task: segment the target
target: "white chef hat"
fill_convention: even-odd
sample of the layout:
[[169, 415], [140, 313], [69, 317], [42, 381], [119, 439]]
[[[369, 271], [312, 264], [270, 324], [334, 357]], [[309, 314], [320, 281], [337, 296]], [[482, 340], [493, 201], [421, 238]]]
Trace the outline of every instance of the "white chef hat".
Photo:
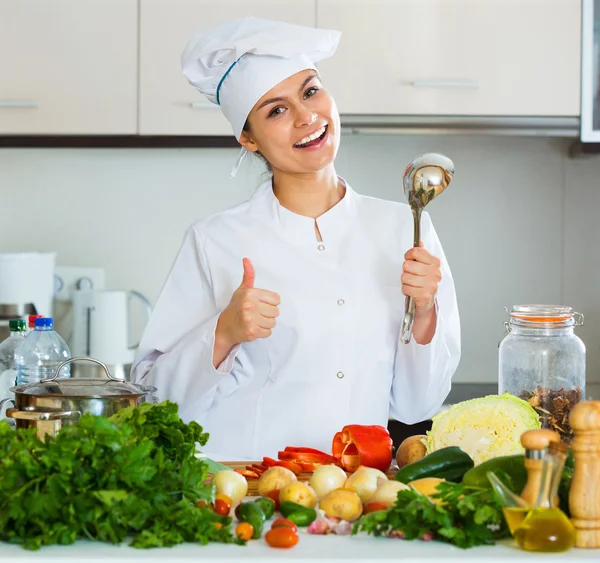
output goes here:
[[[204, 30], [192, 37], [181, 57], [183, 72], [189, 82], [212, 102], [219, 105], [232, 127], [235, 137], [239, 140], [249, 113], [261, 97], [280, 82], [302, 70], [315, 69], [314, 63], [332, 55], [336, 51], [341, 32], [301, 26], [280, 22], [249, 17], [233, 20]], [[242, 151], [234, 173], [246, 152]]]

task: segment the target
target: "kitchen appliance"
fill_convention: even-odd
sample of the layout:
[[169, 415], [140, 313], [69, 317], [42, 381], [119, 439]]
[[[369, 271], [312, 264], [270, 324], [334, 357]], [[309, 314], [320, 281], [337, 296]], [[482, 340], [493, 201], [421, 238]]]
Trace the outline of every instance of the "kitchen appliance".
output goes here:
[[[72, 293], [72, 331], [69, 344], [73, 356], [83, 356], [97, 358], [107, 365], [112, 373], [121, 379], [128, 380], [136, 349], [139, 344], [132, 336], [134, 312], [132, 305], [136, 302], [141, 303], [144, 325], [148, 320], [152, 311], [151, 304], [143, 295], [135, 291], [107, 290], [79, 290]], [[73, 366], [73, 377], [105, 377], [98, 365], [80, 364]]]
[[[0, 413], [9, 402], [15, 406], [6, 410], [6, 417], [15, 419], [17, 428], [35, 428], [40, 439], [47, 434], [54, 436], [66, 425], [76, 424], [82, 415], [110, 416], [122, 409], [131, 406], [137, 406], [144, 402], [158, 402], [154, 396], [155, 387], [129, 383], [112, 375], [106, 365], [96, 359], [81, 357], [67, 360], [59, 365], [53, 377], [40, 382], [12, 387], [11, 391], [15, 393], [15, 399], [6, 399], [0, 402]], [[80, 379], [56, 379], [64, 366], [81, 361], [91, 362], [99, 366], [104, 371], [104, 378]]]
[[582, 35], [581, 90], [581, 142], [600, 142], [600, 0], [583, 0], [582, 7]]
[[[452, 161], [443, 155], [434, 153], [428, 153], [419, 156], [412, 160], [406, 168], [403, 177], [403, 188], [413, 215], [414, 223], [414, 247], [419, 247], [421, 242], [420, 233], [420, 220], [423, 208], [446, 189], [452, 180], [454, 173], [454, 165]], [[411, 340], [415, 311], [415, 305], [413, 297], [407, 297], [405, 301], [405, 314], [403, 320], [401, 332], [401, 341], [406, 344]]]
[[53, 316], [53, 299], [55, 288], [54, 274], [56, 254], [52, 252], [28, 252], [26, 253], [0, 253], [0, 342], [8, 336], [8, 322], [12, 319], [24, 319], [31, 314], [40, 314], [46, 316]]

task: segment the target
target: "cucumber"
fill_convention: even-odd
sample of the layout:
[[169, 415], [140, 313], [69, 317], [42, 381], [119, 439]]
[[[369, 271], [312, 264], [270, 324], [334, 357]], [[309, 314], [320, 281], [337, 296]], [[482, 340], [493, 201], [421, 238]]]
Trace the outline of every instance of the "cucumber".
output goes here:
[[415, 462], [405, 466], [399, 470], [395, 476], [395, 480], [407, 484], [412, 481], [423, 478], [430, 477], [435, 477], [454, 482], [460, 482], [464, 474], [474, 467], [474, 462], [468, 454], [456, 446], [450, 446], [436, 451]]
[[484, 462], [466, 472], [462, 481], [462, 485], [469, 486], [487, 488], [491, 488], [491, 484], [487, 477], [487, 472], [493, 471], [501, 480], [503, 473], [509, 476], [512, 483], [511, 489], [518, 495], [523, 489], [527, 480], [527, 472], [525, 468], [524, 459], [524, 455], [514, 455], [510, 456], [503, 456], [491, 459]]

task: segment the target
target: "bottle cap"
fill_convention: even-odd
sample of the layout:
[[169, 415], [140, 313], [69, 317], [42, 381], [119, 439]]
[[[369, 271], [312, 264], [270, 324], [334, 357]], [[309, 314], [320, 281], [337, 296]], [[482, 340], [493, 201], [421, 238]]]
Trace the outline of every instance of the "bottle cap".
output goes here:
[[35, 321], [35, 327], [53, 327], [53, 319], [49, 317], [42, 317], [40, 318], [36, 318]]
[[30, 328], [34, 328], [35, 324], [35, 320], [39, 318], [43, 318], [43, 315], [29, 315], [28, 320], [28, 327]]
[[9, 323], [9, 331], [14, 332], [24, 332], [26, 329], [26, 324], [24, 320], [20, 319], [16, 320], [10, 320]]

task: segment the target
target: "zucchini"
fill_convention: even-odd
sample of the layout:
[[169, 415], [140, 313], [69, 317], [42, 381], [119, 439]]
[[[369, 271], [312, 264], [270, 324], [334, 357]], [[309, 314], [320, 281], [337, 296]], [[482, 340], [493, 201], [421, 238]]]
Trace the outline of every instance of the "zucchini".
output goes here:
[[524, 455], [513, 455], [509, 456], [503, 456], [491, 459], [484, 462], [466, 472], [462, 481], [462, 485], [469, 486], [487, 488], [491, 488], [491, 484], [487, 477], [487, 473], [491, 471], [495, 473], [501, 480], [505, 481], [502, 474], [506, 474], [510, 479], [511, 483], [506, 483], [516, 494], [520, 494], [525, 486], [527, 479], [527, 472], [525, 468], [524, 459]]
[[415, 462], [405, 466], [399, 470], [395, 476], [396, 480], [406, 484], [412, 481], [428, 477], [435, 477], [454, 482], [460, 482], [464, 474], [474, 466], [474, 462], [468, 454], [456, 446], [450, 446], [436, 451]]

